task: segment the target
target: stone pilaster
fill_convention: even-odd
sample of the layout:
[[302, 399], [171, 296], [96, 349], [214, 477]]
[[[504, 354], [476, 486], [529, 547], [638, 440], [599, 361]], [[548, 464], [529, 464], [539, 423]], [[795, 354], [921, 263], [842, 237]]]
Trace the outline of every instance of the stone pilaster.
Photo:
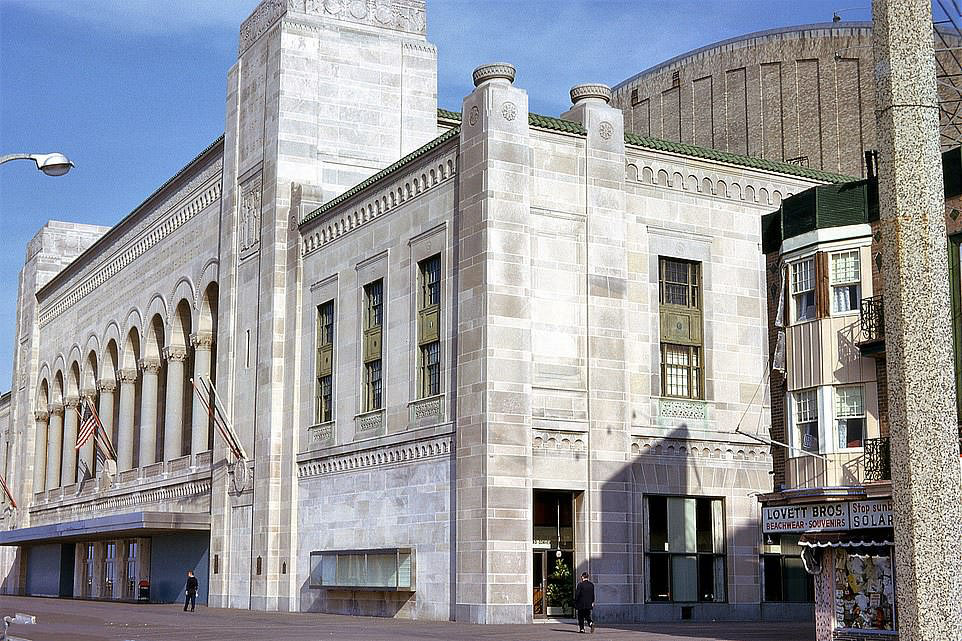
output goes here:
[[[625, 174], [624, 119], [621, 111], [609, 106], [612, 90], [603, 84], [580, 84], [571, 89], [572, 108], [561, 117], [581, 123], [587, 131], [584, 161], [586, 180], [587, 341], [588, 407], [589, 431], [587, 444], [589, 492], [586, 497], [585, 513], [589, 519], [586, 535], [586, 569], [591, 573], [598, 588], [597, 607], [615, 620], [631, 620], [631, 611], [611, 611], [611, 607], [621, 607], [633, 601], [627, 568], [633, 567], [627, 540], [611, 534], [624, 531], [624, 514], [631, 499], [626, 485], [612, 482], [623, 474], [628, 450], [628, 384], [626, 368], [628, 313], [628, 257], [624, 178]], [[625, 506], [615, 510], [610, 506]]]
[[187, 359], [187, 351], [185, 347], [177, 346], [171, 346], [165, 349], [165, 357], [167, 361], [167, 376], [164, 433], [164, 460], [168, 461], [183, 455], [184, 415], [183, 411], [184, 401], [185, 363]]
[[118, 471], [133, 469], [134, 451], [135, 388], [139, 372], [134, 368], [118, 370], [117, 377], [120, 387], [117, 439], [116, 446], [118, 457]]
[[45, 486], [46, 491], [60, 486], [60, 476], [64, 415], [65, 409], [63, 404], [52, 402], [49, 406], [49, 417], [47, 439], [47, 461]]
[[65, 410], [64, 414], [61, 465], [61, 486], [67, 486], [76, 482], [77, 474], [77, 450], [75, 449], [78, 425], [80, 399], [76, 397], [67, 397], [64, 402]]
[[[192, 405], [191, 432], [191, 453], [196, 454], [210, 449], [210, 419], [208, 411], [196, 396], [197, 392], [192, 388], [187, 392], [195, 395]], [[214, 341], [213, 336], [209, 334], [198, 334], [191, 336], [191, 342], [194, 348], [194, 357], [193, 378], [199, 389], [203, 389], [198, 382], [200, 378], [209, 378], [211, 371], [211, 357]]]
[[885, 334], [887, 355], [898, 622], [900, 641], [962, 640], [962, 504], [955, 395], [947, 249], [931, 7], [928, 0], [874, 0], [873, 7], [879, 153], [879, 192], [884, 280]]
[[529, 181], [528, 94], [512, 85], [515, 67], [501, 63], [479, 67], [474, 73], [476, 88], [464, 101], [459, 160], [459, 301], [457, 473], [457, 556], [456, 619], [478, 623], [523, 623], [532, 619], [530, 568], [531, 367]]
[[144, 359], [139, 363], [142, 371], [142, 385], [140, 423], [139, 455], [138, 466], [143, 467], [157, 461], [156, 451], [157, 425], [158, 375], [161, 365], [158, 360], [150, 359]]
[[34, 413], [36, 436], [36, 442], [34, 468], [34, 491], [39, 493], [43, 491], [45, 486], [45, 480], [47, 447], [48, 424], [50, 413], [46, 410], [41, 410]]

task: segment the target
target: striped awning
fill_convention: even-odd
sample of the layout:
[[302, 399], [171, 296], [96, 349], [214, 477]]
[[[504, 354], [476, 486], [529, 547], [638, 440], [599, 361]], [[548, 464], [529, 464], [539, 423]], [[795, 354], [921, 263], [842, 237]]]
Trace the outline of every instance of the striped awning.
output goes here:
[[849, 531], [810, 533], [802, 534], [799, 540], [800, 545], [812, 548], [863, 547], [883, 547], [894, 546], [894, 537], [891, 529], [873, 529]]

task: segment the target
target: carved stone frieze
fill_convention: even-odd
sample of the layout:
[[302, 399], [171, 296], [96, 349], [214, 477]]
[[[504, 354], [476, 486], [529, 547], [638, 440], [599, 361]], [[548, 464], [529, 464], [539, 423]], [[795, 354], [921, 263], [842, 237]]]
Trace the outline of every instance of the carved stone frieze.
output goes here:
[[329, 444], [333, 444], [334, 440], [335, 426], [333, 422], [321, 424], [312, 426], [308, 428], [308, 439], [311, 446], [319, 446]]
[[385, 179], [379, 188], [371, 187], [368, 195], [351, 205], [326, 212], [321, 222], [303, 235], [301, 252], [303, 256], [310, 254], [347, 233], [355, 230], [436, 188], [450, 181], [457, 173], [457, 154], [446, 148], [444, 152], [433, 158], [427, 159], [393, 180]]
[[120, 384], [135, 384], [139, 376], [139, 371], [135, 368], [126, 368], [117, 370], [117, 379]]
[[665, 456], [724, 460], [738, 460], [754, 462], [767, 466], [771, 458], [770, 449], [762, 443], [754, 444], [729, 443], [694, 439], [683, 439], [635, 436], [632, 440], [630, 447], [630, 453], [635, 456]]
[[49, 403], [48, 410], [50, 415], [56, 415], [63, 416], [65, 411], [64, 405], [60, 403]]
[[159, 371], [162, 363], [157, 359], [145, 358], [140, 361], [139, 366], [145, 375], [156, 375]]
[[209, 333], [196, 333], [191, 335], [191, 345], [197, 350], [211, 350], [215, 342], [213, 334]]
[[239, 55], [243, 53], [284, 14], [287, 8], [287, 0], [263, 0], [249, 17], [242, 23], [239, 38]]
[[186, 347], [174, 345], [165, 348], [164, 353], [164, 358], [169, 361], [176, 361], [183, 362], [187, 360], [188, 353]]
[[97, 389], [102, 393], [106, 392], [108, 393], [112, 393], [116, 391], [117, 382], [113, 379], [101, 379], [97, 385]]
[[49, 412], [41, 410], [34, 412], [34, 417], [36, 422], [41, 423], [47, 423], [49, 419]]
[[348, 472], [359, 469], [390, 465], [439, 457], [447, 456], [451, 453], [452, 440], [449, 435], [425, 440], [376, 448], [346, 454], [327, 457], [312, 461], [302, 463], [298, 465], [298, 478], [306, 478]]
[[410, 404], [410, 418], [411, 422], [419, 422], [423, 420], [430, 419], [442, 420], [443, 414], [443, 396], [436, 396], [415, 401]]
[[659, 407], [659, 416], [663, 418], [684, 419], [698, 421], [704, 421], [708, 420], [708, 404], [704, 401], [681, 399], [660, 399], [658, 403]]
[[532, 443], [533, 453], [573, 453], [584, 452], [586, 448], [585, 440], [587, 435], [583, 432], [556, 430], [533, 429], [532, 434]]

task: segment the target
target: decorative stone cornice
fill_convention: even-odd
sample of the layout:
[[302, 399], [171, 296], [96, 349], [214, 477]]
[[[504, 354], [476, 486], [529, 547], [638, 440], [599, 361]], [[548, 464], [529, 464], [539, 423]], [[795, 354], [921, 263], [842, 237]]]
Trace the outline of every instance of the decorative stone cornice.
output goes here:
[[120, 384], [135, 384], [139, 376], [139, 371], [135, 368], [126, 368], [117, 370], [117, 379]]
[[165, 347], [164, 354], [164, 358], [169, 361], [183, 362], [186, 361], [188, 353], [186, 347], [180, 346], [172, 346]]
[[311, 231], [303, 235], [301, 248], [302, 256], [307, 256], [344, 235], [357, 229], [434, 189], [450, 181], [457, 173], [457, 158], [456, 149], [446, 149], [446, 151], [415, 165], [404, 174], [398, 176], [393, 180], [383, 179], [383, 185], [378, 188], [372, 185], [365, 196], [349, 206], [339, 206], [323, 214], [309, 223]]
[[97, 389], [102, 393], [112, 393], [116, 390], [117, 382], [113, 379], [103, 379], [98, 382]]
[[509, 83], [513, 83], [516, 73], [516, 69], [511, 63], [503, 62], [498, 62], [479, 66], [472, 72], [472, 77], [475, 87], [479, 87], [482, 84], [494, 80], [505, 80]]
[[242, 24], [240, 30], [238, 55], [242, 54], [264, 33], [287, 11], [287, 0], [264, 0], [256, 7], [254, 11]]
[[322, 476], [366, 468], [397, 464], [446, 456], [450, 454], [452, 446], [452, 438], [448, 435], [430, 439], [371, 449], [305, 462], [298, 465], [298, 478], [305, 478]]
[[65, 408], [63, 404], [59, 403], [50, 403], [48, 406], [48, 411], [50, 415], [63, 416], [65, 412]]
[[190, 339], [191, 341], [191, 345], [197, 350], [211, 350], [215, 342], [213, 334], [209, 333], [196, 333], [191, 335]]
[[720, 461], [730, 461], [734, 460], [754, 462], [765, 465], [769, 464], [771, 456], [769, 447], [762, 444], [727, 443], [723, 442], [689, 439], [675, 439], [669, 438], [634, 436], [630, 446], [631, 455], [681, 457], [690, 458], [713, 459]]
[[599, 83], [585, 83], [573, 86], [570, 90], [569, 94], [573, 105], [589, 100], [598, 101], [602, 102], [606, 104], [610, 103], [612, 96], [612, 92], [609, 86]]
[[144, 374], [156, 375], [159, 371], [161, 367], [161, 362], [157, 359], [151, 359], [145, 358], [140, 361], [139, 365]]
[[34, 417], [37, 422], [43, 423], [47, 423], [49, 418], [49, 413], [45, 410], [39, 410], [34, 412]]

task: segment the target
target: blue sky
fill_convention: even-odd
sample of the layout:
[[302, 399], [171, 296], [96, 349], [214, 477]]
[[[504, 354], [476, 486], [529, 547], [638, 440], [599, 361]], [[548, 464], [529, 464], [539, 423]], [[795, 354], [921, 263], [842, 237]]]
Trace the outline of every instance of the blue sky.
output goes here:
[[[0, 0], [0, 153], [63, 151], [78, 165], [65, 177], [48, 178], [24, 160], [0, 166], [0, 391], [10, 389], [18, 276], [28, 241], [49, 218], [112, 226], [224, 131], [226, 72], [235, 61], [238, 27], [258, 2], [251, 0]], [[528, 91], [531, 111], [557, 116], [569, 106], [568, 88], [583, 81], [615, 84], [654, 64], [706, 44], [758, 30], [831, 20], [834, 9], [846, 20], [869, 20], [871, 0], [765, 0], [603, 0], [599, 1], [485, 0], [428, 0], [428, 37], [439, 49], [439, 106], [459, 110], [463, 96], [472, 89], [470, 73], [479, 64], [499, 60], [511, 61], [518, 69], [516, 84]]]

